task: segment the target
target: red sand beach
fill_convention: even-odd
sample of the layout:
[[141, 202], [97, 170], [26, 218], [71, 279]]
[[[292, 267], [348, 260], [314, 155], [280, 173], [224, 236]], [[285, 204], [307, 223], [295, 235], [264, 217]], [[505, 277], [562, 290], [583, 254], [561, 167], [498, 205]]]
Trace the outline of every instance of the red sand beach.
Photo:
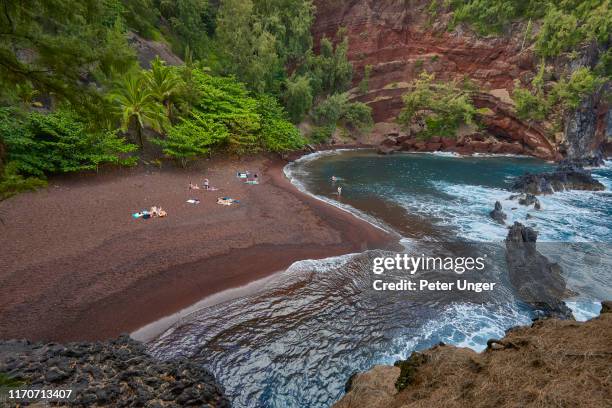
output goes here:
[[[129, 332], [186, 307], [209, 295], [259, 279], [287, 267], [296, 260], [327, 257], [372, 248], [387, 247], [395, 242], [393, 237], [343, 211], [319, 201], [295, 189], [282, 173], [283, 162], [258, 158], [240, 161], [216, 160], [204, 162], [189, 170], [145, 167], [52, 179], [47, 189], [23, 194], [0, 203], [0, 249], [0, 338], [27, 338], [33, 340], [61, 341], [105, 339]], [[164, 219], [133, 220], [131, 213], [159, 204], [169, 213]], [[188, 191], [188, 181], [201, 184], [205, 176], [220, 190], [215, 192]], [[260, 185], [246, 185], [234, 175], [241, 170], [250, 170], [260, 175]], [[240, 200], [240, 204], [227, 207], [216, 204], [217, 197], [228, 196]], [[188, 198], [201, 199], [199, 206], [186, 203]]]

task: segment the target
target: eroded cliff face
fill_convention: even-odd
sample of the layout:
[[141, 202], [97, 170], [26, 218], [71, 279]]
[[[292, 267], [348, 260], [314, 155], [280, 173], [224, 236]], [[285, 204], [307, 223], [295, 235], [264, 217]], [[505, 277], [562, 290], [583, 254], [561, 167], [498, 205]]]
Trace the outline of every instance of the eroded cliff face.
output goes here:
[[[402, 107], [401, 97], [408, 89], [409, 83], [423, 71], [434, 73], [438, 80], [471, 80], [479, 89], [474, 102], [478, 108], [487, 108], [488, 113], [482, 119], [487, 134], [495, 138], [490, 140], [474, 132], [462, 135], [455, 150], [464, 153], [487, 151], [528, 154], [546, 159], [560, 160], [564, 151], [559, 147], [563, 137], [544, 124], [528, 123], [515, 117], [511, 95], [516, 79], [529, 83], [534, 76], [538, 60], [533, 51], [523, 43], [524, 27], [519, 23], [501, 37], [481, 38], [467, 28], [461, 26], [452, 31], [446, 30], [452, 14], [439, 12], [434, 16], [428, 10], [430, 1], [378, 0], [340, 0], [330, 1], [316, 0], [317, 18], [313, 29], [316, 43], [324, 36], [333, 38], [340, 28], [345, 28], [349, 39], [349, 58], [354, 66], [354, 85], [361, 83], [367, 65], [372, 66], [368, 90], [364, 95], [353, 89], [353, 99], [369, 104], [373, 110], [375, 129], [366, 142], [379, 143], [389, 135], [401, 135], [402, 131], [393, 123]], [[596, 118], [595, 128], [601, 127], [605, 118]], [[430, 150], [438, 145], [434, 145], [415, 150]], [[486, 147], [480, 144], [484, 139], [490, 142]], [[568, 134], [572, 135], [571, 125]]]

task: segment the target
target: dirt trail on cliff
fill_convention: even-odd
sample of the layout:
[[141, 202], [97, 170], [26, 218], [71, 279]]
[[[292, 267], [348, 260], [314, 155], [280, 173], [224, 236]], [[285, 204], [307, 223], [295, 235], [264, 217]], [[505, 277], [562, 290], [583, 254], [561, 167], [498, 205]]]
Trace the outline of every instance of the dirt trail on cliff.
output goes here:
[[437, 346], [422, 353], [415, 361], [420, 360], [408, 376], [408, 384], [404, 390], [398, 393], [393, 385], [400, 375], [400, 367], [379, 366], [374, 370], [357, 375], [352, 381], [351, 390], [334, 408], [367, 407], [371, 408], [496, 407], [599, 407], [609, 406], [612, 399], [612, 314], [609, 308], [601, 316], [585, 323], [555, 320], [536, 321], [531, 327], [514, 328], [500, 341], [491, 343], [488, 349], [480, 354], [470, 350], [448, 346]]

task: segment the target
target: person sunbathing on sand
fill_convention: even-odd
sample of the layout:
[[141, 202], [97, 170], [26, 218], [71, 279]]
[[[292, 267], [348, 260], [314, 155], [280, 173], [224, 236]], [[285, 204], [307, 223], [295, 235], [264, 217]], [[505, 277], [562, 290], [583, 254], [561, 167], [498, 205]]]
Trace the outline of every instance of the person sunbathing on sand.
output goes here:
[[199, 186], [194, 184], [191, 182], [189, 182], [189, 190], [200, 190], [200, 187]]

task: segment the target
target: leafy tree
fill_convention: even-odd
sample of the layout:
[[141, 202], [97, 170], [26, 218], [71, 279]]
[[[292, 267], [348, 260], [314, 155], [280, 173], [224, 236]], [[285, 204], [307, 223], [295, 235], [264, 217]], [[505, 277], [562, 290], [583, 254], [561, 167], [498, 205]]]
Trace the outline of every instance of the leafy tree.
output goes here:
[[367, 130], [372, 124], [371, 108], [365, 104], [358, 102], [352, 103], [349, 101], [347, 93], [333, 94], [317, 105], [313, 110], [312, 116], [315, 123], [318, 127], [312, 136], [313, 140], [320, 142], [324, 141], [332, 135], [338, 125], [345, 127], [352, 127], [361, 130]]
[[565, 13], [552, 6], [544, 19], [536, 44], [537, 49], [539, 54], [545, 57], [555, 56], [568, 49], [576, 46], [581, 39], [578, 30], [578, 21], [575, 15]]
[[538, 94], [534, 94], [527, 89], [521, 87], [518, 83], [513, 90], [512, 98], [515, 102], [517, 115], [520, 119], [526, 120], [524, 119], [544, 120], [548, 111], [548, 105], [546, 99]]
[[7, 155], [8, 165], [12, 170], [8, 173], [14, 175], [32, 176], [43, 178], [48, 174], [72, 172], [86, 170], [96, 170], [100, 164], [106, 163], [121, 164], [132, 164], [133, 159], [123, 159], [123, 155], [134, 150], [135, 146], [127, 144], [113, 132], [108, 131], [104, 132], [91, 133], [86, 130], [86, 126], [73, 111], [59, 111], [49, 114], [43, 114], [35, 112], [28, 113], [23, 117], [13, 110], [4, 108], [0, 110], [0, 137], [5, 140], [8, 151]]
[[298, 129], [289, 122], [286, 113], [278, 103], [276, 99], [268, 95], [261, 95], [258, 99], [258, 105], [257, 110], [261, 118], [262, 124], [261, 131], [263, 146], [267, 151], [277, 152], [281, 152], [298, 149], [303, 147], [305, 142]]
[[158, 5], [161, 16], [169, 23], [173, 35], [177, 37], [175, 49], [180, 55], [183, 55], [187, 47], [194, 52], [194, 55], [199, 58], [203, 58], [207, 55], [209, 43], [209, 36], [214, 33], [214, 22], [213, 9], [207, 0], [160, 0]]
[[285, 106], [293, 123], [298, 123], [302, 121], [305, 115], [312, 106], [313, 102], [313, 95], [309, 77], [304, 75], [294, 76], [286, 80], [286, 89], [284, 95]]
[[425, 137], [437, 136], [454, 137], [461, 124], [472, 124], [477, 111], [471, 101], [469, 92], [461, 88], [455, 83], [435, 83], [433, 74], [428, 74], [424, 72], [411, 85], [412, 90], [403, 96], [404, 106], [397, 121], [405, 126], [415, 122], [423, 124], [424, 128], [420, 136]]
[[179, 91], [179, 89], [182, 84], [179, 76], [178, 76], [173, 68], [169, 67], [158, 56], [152, 61], [150, 70], [145, 72], [144, 75], [147, 85], [153, 97], [165, 107], [166, 115], [170, 120], [172, 117], [172, 111], [173, 103], [172, 99]]
[[569, 80], [562, 79], [555, 85], [551, 93], [551, 99], [552, 103], [561, 103], [565, 108], [575, 109], [579, 107], [581, 102], [586, 96], [591, 94], [604, 83], [603, 79], [596, 76], [589, 68], [582, 67], [573, 72]]
[[195, 111], [190, 119], [182, 119], [181, 123], [169, 129], [166, 139], [154, 139], [154, 142], [160, 145], [163, 149], [164, 154], [180, 160], [183, 167], [186, 167], [188, 161], [198, 156], [203, 156], [209, 153], [213, 147], [228, 141], [229, 133], [226, 127], [222, 124], [214, 121], [203, 114]]
[[[27, 83], [42, 93], [51, 94], [56, 98], [72, 102], [74, 108], [83, 111], [96, 104], [99, 96], [95, 87], [83, 86], [87, 81], [87, 73], [108, 77], [114, 72], [121, 72], [132, 59], [132, 54], [125, 51], [127, 43], [118, 44], [111, 31], [115, 29], [114, 25], [105, 26], [101, 17], [107, 14], [108, 3], [95, 0], [85, 0], [77, 2], [66, 0], [48, 0], [14, 1], [7, 0], [2, 2], [2, 10], [0, 17], [0, 94], [5, 96], [13, 90], [16, 85]], [[113, 53], [108, 52], [112, 42]]]
[[133, 131], [136, 133], [138, 142], [142, 148], [144, 145], [143, 132], [144, 128], [148, 126], [157, 131], [161, 131], [166, 123], [163, 106], [156, 101], [154, 95], [146, 85], [145, 78], [139, 74], [132, 74], [125, 77], [123, 81], [118, 82], [115, 88], [109, 95], [110, 100], [114, 102], [118, 110], [120, 118], [121, 129], [128, 132]]
[[352, 80], [353, 70], [352, 65], [348, 60], [348, 37], [344, 36], [336, 46], [327, 38], [322, 39], [320, 45], [320, 55], [315, 55], [311, 53], [307, 56], [306, 69], [311, 78], [311, 83], [315, 95], [323, 94], [327, 95], [346, 91], [350, 86]]

